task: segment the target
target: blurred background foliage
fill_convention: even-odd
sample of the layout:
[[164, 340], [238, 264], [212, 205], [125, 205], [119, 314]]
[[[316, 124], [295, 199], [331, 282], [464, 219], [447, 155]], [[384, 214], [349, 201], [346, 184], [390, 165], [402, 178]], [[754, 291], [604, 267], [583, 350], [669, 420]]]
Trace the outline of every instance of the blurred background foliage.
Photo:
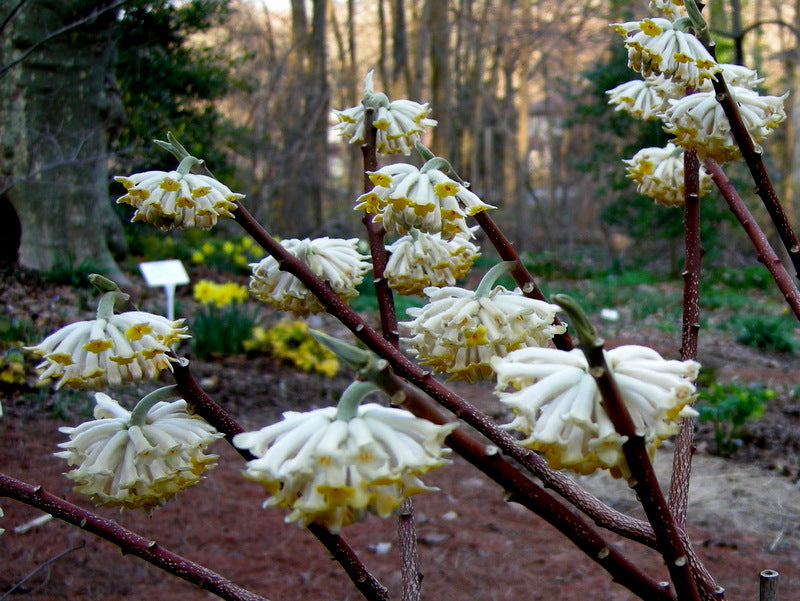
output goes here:
[[[639, 76], [628, 68], [620, 39], [607, 23], [648, 16], [646, 5], [627, 0], [566, 0], [556, 3], [527, 0], [377, 0], [290, 0], [258, 3], [241, 0], [105, 0], [106, 10], [113, 10], [114, 70], [107, 85], [122, 105], [122, 114], [106, 120], [109, 175], [173, 166], [172, 158], [154, 147], [151, 141], [171, 131], [232, 188], [247, 195], [245, 203], [270, 231], [282, 237], [360, 235], [360, 219], [350, 208], [361, 186], [359, 151], [330, 136], [331, 110], [358, 104], [366, 71], [374, 68], [376, 87], [390, 95], [430, 102], [439, 125], [424, 142], [449, 159], [483, 199], [501, 208], [494, 215], [520, 251], [588, 273], [634, 267], [673, 277], [681, 270], [682, 210], [662, 207], [637, 194], [621, 162], [644, 146], [664, 145], [667, 140], [659, 121], [639, 122], [607, 105], [606, 90]], [[779, 95], [795, 81], [797, 40], [788, 26], [800, 17], [787, 9], [748, 0], [735, 5], [712, 1], [707, 9], [722, 60], [742, 60], [767, 76], [766, 91]], [[715, 192], [702, 201], [705, 261], [730, 266], [753, 264], [754, 254]], [[212, 234], [171, 234], [159, 243], [153, 241], [160, 233], [139, 225], [126, 228], [129, 259], [176, 257], [197, 260], [202, 244], [239, 234], [224, 225]], [[795, 150], [794, 107], [790, 96], [786, 133], [768, 144], [767, 152], [790, 214], [794, 214], [794, 191], [800, 156]], [[220, 246], [206, 257], [209, 263], [235, 270], [258, 258], [248, 251], [226, 260]], [[11, 31], [18, 16], [43, 0], [28, 0], [14, 13], [0, 13], [0, 22]], [[77, 9], [67, 16], [78, 29], [93, 26], [80, 15], [93, 4], [72, 0]], [[759, 220], [765, 218], [746, 185], [742, 193]], [[738, 165], [727, 166], [734, 181], [747, 182]], [[109, 200], [123, 193], [115, 183], [109, 185]], [[117, 215], [127, 223], [130, 210], [117, 206]]]

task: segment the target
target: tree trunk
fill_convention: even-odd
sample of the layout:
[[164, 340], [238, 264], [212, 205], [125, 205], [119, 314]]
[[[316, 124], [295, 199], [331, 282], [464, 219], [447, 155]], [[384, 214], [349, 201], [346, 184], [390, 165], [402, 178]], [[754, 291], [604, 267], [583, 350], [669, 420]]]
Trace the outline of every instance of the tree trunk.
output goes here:
[[[100, 13], [97, 18], [49, 39], [0, 77], [0, 172], [3, 178], [0, 191], [15, 209], [21, 228], [19, 263], [24, 267], [45, 272], [56, 267], [90, 268], [118, 278], [119, 272], [110, 249], [121, 250], [124, 246], [120, 221], [112, 210], [108, 187], [106, 131], [110, 120], [119, 118], [118, 101], [111, 93], [114, 88], [113, 73], [114, 45], [112, 31], [116, 12], [112, 10]], [[57, 30], [78, 21], [110, 4], [110, 0], [30, 0], [8, 25], [0, 39], [0, 65], [6, 66], [31, 46]]]

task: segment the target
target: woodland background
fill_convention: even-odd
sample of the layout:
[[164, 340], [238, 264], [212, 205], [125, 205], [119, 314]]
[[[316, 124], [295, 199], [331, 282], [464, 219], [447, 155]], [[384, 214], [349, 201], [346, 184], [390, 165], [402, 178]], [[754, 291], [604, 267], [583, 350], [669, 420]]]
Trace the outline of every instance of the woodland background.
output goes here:
[[[46, 272], [60, 267], [114, 270], [114, 261], [141, 251], [138, 231], [127, 224], [128, 212], [109, 201], [122, 193], [110, 177], [149, 168], [173, 169], [172, 159], [154, 148], [150, 141], [171, 131], [233, 189], [247, 194], [247, 207], [274, 233], [283, 237], [357, 234], [359, 222], [349, 211], [361, 185], [359, 153], [330, 133], [331, 109], [357, 105], [367, 70], [375, 69], [376, 88], [392, 97], [429, 101], [438, 124], [427, 143], [450, 162], [484, 200], [501, 208], [496, 217], [520, 250], [543, 254], [574, 269], [651, 264], [674, 274], [680, 264], [681, 211], [661, 208], [636, 193], [619, 162], [643, 146], [663, 145], [667, 138], [658, 121], [643, 125], [607, 106], [604, 91], [638, 76], [627, 68], [624, 48], [607, 23], [647, 17], [647, 3], [624, 0], [292, 0], [288, 1], [202, 0], [1, 0], [0, 5], [0, 254], [4, 261]], [[778, 95], [796, 86], [800, 53], [800, 0], [716, 0], [705, 7], [722, 61], [744, 63], [766, 75], [765, 91]], [[800, 178], [800, 148], [796, 134], [800, 105], [795, 94], [787, 98], [788, 121], [766, 150], [789, 215], [794, 216]], [[737, 264], [748, 247], [719, 202], [703, 202], [707, 259]]]

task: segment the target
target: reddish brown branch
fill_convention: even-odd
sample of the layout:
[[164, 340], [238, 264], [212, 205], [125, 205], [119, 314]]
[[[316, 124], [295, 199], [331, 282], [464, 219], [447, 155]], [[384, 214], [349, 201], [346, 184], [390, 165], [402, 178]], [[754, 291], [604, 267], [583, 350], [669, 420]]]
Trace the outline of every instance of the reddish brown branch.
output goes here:
[[0, 473], [0, 496], [7, 497], [36, 508], [54, 517], [106, 540], [120, 548], [123, 554], [134, 555], [171, 574], [196, 585], [223, 599], [234, 601], [268, 601], [264, 598], [233, 584], [227, 579], [207, 568], [182, 557], [163, 548], [155, 541], [147, 539], [121, 526], [115, 522], [92, 513], [50, 494], [39, 486], [33, 486]]
[[[699, 161], [695, 151], [688, 150], [684, 151], [684, 223], [685, 257], [683, 300], [681, 351], [681, 360], [695, 360], [697, 356], [700, 304], [700, 278], [702, 251], [700, 232]], [[695, 417], [687, 417], [682, 420], [680, 430], [675, 440], [675, 448], [669, 494], [669, 507], [677, 525], [681, 530], [685, 530], [692, 456], [694, 451], [694, 435]]]
[[679, 601], [700, 601], [700, 596], [683, 538], [669, 509], [662, 493], [648, 454], [643, 436], [639, 435], [623, 401], [619, 390], [605, 359], [602, 339], [597, 339], [594, 343], [581, 346], [603, 399], [603, 404], [616, 431], [627, 439], [622, 448], [631, 476], [631, 487], [635, 490], [650, 523], [653, 527], [658, 547], [668, 569]]
[[704, 164], [711, 175], [715, 184], [728, 204], [730, 209], [740, 223], [756, 249], [759, 261], [763, 263], [770, 273], [792, 312], [799, 321], [800, 319], [800, 293], [793, 279], [771, 246], [766, 236], [749, 211], [733, 185], [726, 176], [721, 166], [713, 160], [707, 159]]
[[[672, 593], [639, 569], [607, 542], [588, 522], [523, 474], [502, 456], [497, 447], [483, 444], [464, 429], [458, 427], [445, 440], [445, 444], [498, 484], [506, 491], [508, 500], [519, 503], [544, 519], [570, 540], [582, 551], [610, 574], [614, 581], [627, 588], [642, 599], [663, 600], [674, 600]], [[416, 415], [438, 424], [443, 424], [449, 421], [442, 412], [417, 390], [410, 387], [387, 369], [381, 373], [380, 386], [393, 397], [393, 402], [403, 406]]]
[[549, 469], [544, 458], [519, 446], [511, 435], [497, 426], [495, 422], [438, 381], [429, 373], [408, 359], [371, 327], [304, 264], [289, 253], [268, 234], [263, 228], [242, 206], [234, 212], [237, 222], [268, 252], [277, 260], [282, 270], [286, 271], [297, 277], [314, 293], [330, 314], [336, 317], [360, 340], [371, 350], [389, 362], [394, 373], [410, 382], [424, 392], [449, 411], [473, 427], [499, 447], [504, 453], [519, 462], [547, 487], [552, 489], [587, 514], [598, 523], [629, 538], [643, 542], [652, 540], [652, 532], [646, 524], [612, 510], [585, 491], [564, 475]]
[[[366, 211], [362, 220], [367, 232], [373, 267], [374, 285], [380, 318], [383, 336], [395, 346], [399, 346], [399, 335], [397, 319], [392, 291], [383, 275], [389, 259], [389, 254], [385, 247], [384, 239], [386, 233], [383, 227], [377, 225], [373, 220], [375, 215]], [[377, 129], [371, 125], [374, 109], [367, 109], [365, 128], [367, 135], [366, 143], [361, 147], [364, 167], [363, 186], [364, 193], [371, 191], [374, 186], [367, 173], [378, 169], [376, 142]]]
[[800, 277], [800, 243], [784, 211], [765, 166], [761, 150], [757, 150], [753, 141], [742, 119], [738, 106], [721, 74], [717, 74], [712, 80], [717, 100], [722, 107], [730, 123], [732, 136], [737, 144], [750, 171], [755, 185], [755, 191], [761, 199], [772, 220], [782, 242], [794, 267], [796, 277]]
[[[524, 265], [514, 247], [485, 210], [476, 214], [474, 218], [494, 247], [503, 261], [509, 261], [515, 263], [510, 274], [526, 297], [543, 301], [549, 302], [537, 285], [533, 277]], [[571, 350], [574, 346], [568, 332], [554, 337], [553, 341], [555, 346], [562, 350]], [[556, 317], [554, 321], [556, 325], [561, 324], [560, 320]]]

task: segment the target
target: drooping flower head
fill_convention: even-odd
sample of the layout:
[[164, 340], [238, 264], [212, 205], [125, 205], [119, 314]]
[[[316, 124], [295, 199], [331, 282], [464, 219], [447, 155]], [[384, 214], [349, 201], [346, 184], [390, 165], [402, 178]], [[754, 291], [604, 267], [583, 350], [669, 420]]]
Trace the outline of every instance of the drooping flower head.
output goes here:
[[[688, 149], [695, 149], [701, 158], [711, 158], [721, 163], [739, 159], [742, 155], [731, 134], [730, 124], [714, 92], [699, 92], [677, 100], [669, 100], [670, 106], [665, 111], [662, 118], [666, 121], [665, 131], [675, 136], [674, 143]], [[747, 88], [730, 86], [729, 91], [738, 105], [743, 122], [757, 148], [759, 143], [766, 139], [778, 125], [786, 119], [784, 101], [788, 93], [781, 96], [761, 96], [756, 92]]]
[[400, 153], [409, 155], [425, 129], [436, 126], [437, 121], [426, 117], [430, 112], [429, 105], [403, 99], [390, 101], [384, 93], [374, 93], [372, 82], [373, 71], [369, 71], [365, 80], [364, 96], [360, 105], [339, 111], [333, 111], [340, 122], [333, 128], [352, 144], [363, 145], [366, 140], [366, 121], [368, 110], [372, 112], [372, 124], [376, 129], [376, 149], [378, 153], [387, 155]]
[[148, 511], [165, 503], [179, 491], [201, 481], [203, 472], [215, 466], [217, 455], [204, 455], [205, 448], [222, 435], [198, 416], [189, 415], [185, 401], [181, 399], [170, 402], [160, 401], [161, 390], [143, 399], [133, 412], [127, 411], [115, 400], [102, 393], [96, 393], [95, 419], [73, 427], [63, 427], [58, 430], [69, 436], [69, 440], [58, 445], [64, 450], [55, 454], [76, 468], [64, 475], [75, 482], [74, 491], [91, 497], [98, 505], [118, 506], [126, 509], [142, 508]]
[[126, 194], [117, 199], [117, 203], [128, 204], [136, 208], [132, 221], [146, 221], [166, 231], [175, 228], [188, 228], [209, 229], [215, 225], [219, 217], [233, 217], [232, 212], [236, 207], [235, 201], [244, 198], [243, 194], [234, 193], [225, 185], [213, 178], [205, 175], [189, 173], [189, 169], [200, 161], [194, 157], [189, 156], [182, 160], [177, 170], [169, 172], [159, 171], [150, 171], [131, 175], [127, 177], [116, 176], [115, 180], [121, 183], [126, 189]]
[[57, 379], [57, 389], [65, 385], [78, 388], [108, 385], [115, 386], [127, 381], [153, 379], [164, 369], [171, 369], [170, 347], [179, 341], [188, 337], [182, 320], [172, 321], [162, 316], [140, 311], [131, 311], [115, 314], [113, 308], [118, 292], [107, 292], [100, 299], [96, 319], [72, 323], [50, 335], [38, 345], [25, 348], [43, 357], [43, 361], [37, 366], [40, 380]]
[[485, 203], [475, 194], [443, 172], [444, 162], [437, 157], [427, 161], [421, 169], [409, 164], [399, 163], [386, 166], [367, 175], [375, 186], [371, 191], [360, 196], [357, 200], [356, 210], [363, 209], [375, 215], [374, 221], [381, 222], [387, 232], [404, 235], [415, 229], [428, 233], [439, 233], [445, 239], [450, 239], [458, 233], [471, 235], [465, 218], [494, 207]]
[[606, 92], [609, 97], [608, 103], [615, 106], [615, 111], [624, 111], [639, 119], [646, 120], [652, 120], [658, 118], [658, 114], [664, 107], [665, 102], [655, 86], [650, 79], [640, 79], [623, 83]]
[[409, 329], [410, 336], [402, 339], [412, 347], [408, 350], [423, 364], [432, 367], [435, 373], [448, 373], [454, 378], [472, 382], [492, 375], [490, 360], [496, 356], [504, 356], [509, 352], [520, 347], [545, 345], [557, 334], [565, 333], [565, 326], [553, 324], [558, 307], [542, 301], [525, 297], [520, 290], [509, 291], [501, 286], [491, 288], [497, 276], [490, 271], [476, 291], [455, 287], [427, 288], [423, 291], [430, 301], [424, 307], [407, 309], [408, 314], [415, 319], [399, 324]]
[[686, 86], [698, 87], [704, 79], [709, 79], [719, 70], [719, 66], [700, 41], [692, 34], [682, 31], [679, 26], [665, 18], [651, 18], [637, 22], [617, 23], [610, 25], [626, 40], [625, 45], [628, 50], [628, 66], [646, 77], [654, 75], [662, 75]]
[[[628, 165], [627, 170], [628, 176], [638, 184], [636, 189], [639, 193], [654, 199], [656, 203], [668, 206], [678, 206], [684, 204], [684, 151], [670, 142], [664, 148], [654, 147], [643, 148], [630, 159], [622, 161]], [[701, 165], [699, 173], [699, 191], [701, 195], [709, 190], [711, 184], [711, 177]]]
[[285, 412], [281, 421], [256, 431], [236, 435], [233, 440], [235, 446], [252, 452], [257, 458], [248, 462], [245, 476], [266, 486], [270, 495], [262, 505], [286, 507], [291, 510], [285, 520], [303, 526], [316, 522], [336, 534], [345, 525], [365, 519], [369, 512], [387, 518], [408, 496], [435, 489], [425, 485], [418, 476], [447, 463], [441, 456], [448, 451], [440, 445], [456, 424], [440, 426], [416, 417], [404, 410], [384, 407], [371, 402], [343, 413], [341, 401], [338, 409], [331, 407], [304, 412]]
[[431, 286], [435, 287], [454, 286], [458, 280], [466, 275], [475, 259], [479, 256], [478, 248], [464, 235], [456, 235], [450, 240], [443, 239], [440, 234], [430, 234], [413, 230], [410, 234], [403, 236], [387, 247], [390, 257], [383, 273], [390, 287], [401, 295], [413, 295], [422, 294], [424, 288]]
[[[314, 274], [329, 283], [334, 292], [343, 299], [351, 298], [358, 295], [356, 287], [363, 279], [363, 275], [370, 269], [369, 256], [361, 255], [357, 250], [358, 239], [339, 239], [324, 237], [315, 239], [284, 239], [279, 243], [289, 252], [308, 266]], [[251, 264], [252, 272], [250, 283], [250, 291], [257, 299], [272, 305], [280, 310], [289, 311], [299, 316], [326, 311], [324, 307], [307, 287], [293, 275], [280, 270], [278, 262], [270, 255], [260, 262]]]
[[[513, 409], [516, 418], [504, 428], [520, 431], [527, 437], [518, 444], [542, 453], [553, 469], [566, 469], [585, 474], [598, 469], [607, 469], [616, 477], [628, 477], [629, 472], [622, 450], [626, 437], [618, 435], [602, 404], [601, 396], [583, 353], [577, 349], [568, 352], [554, 349], [531, 347], [515, 351], [491, 361], [498, 378], [497, 390], [501, 401]], [[690, 405], [695, 395], [694, 383], [700, 366], [694, 361], [666, 360], [654, 350], [643, 346], [627, 345], [606, 352], [606, 359], [638, 434], [644, 437], [647, 448], [652, 456], [662, 440], [677, 433], [681, 418], [696, 414]], [[509, 386], [517, 390], [504, 392]]]

